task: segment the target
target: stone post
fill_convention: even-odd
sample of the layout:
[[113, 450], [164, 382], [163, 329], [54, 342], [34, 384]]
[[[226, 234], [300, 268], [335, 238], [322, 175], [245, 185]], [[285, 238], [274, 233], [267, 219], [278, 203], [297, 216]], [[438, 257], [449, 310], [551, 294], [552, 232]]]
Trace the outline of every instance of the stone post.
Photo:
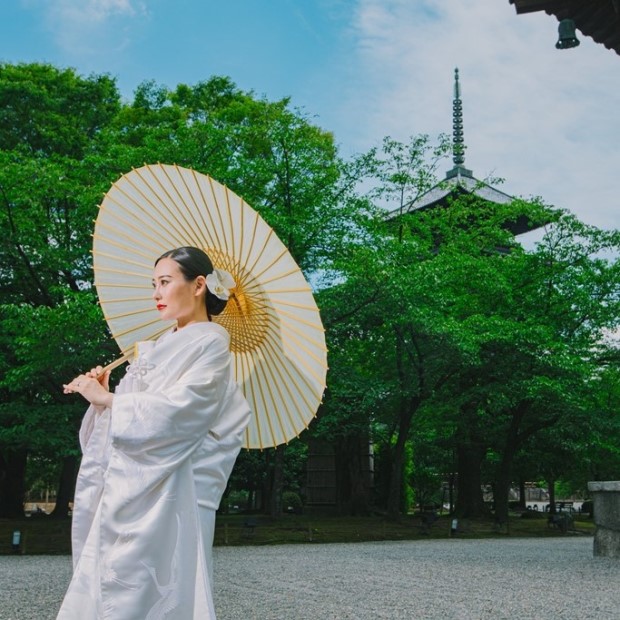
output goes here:
[[594, 556], [603, 556], [615, 558], [620, 558], [620, 481], [596, 481], [588, 483], [588, 489], [593, 497], [594, 520], [596, 527], [594, 542]]

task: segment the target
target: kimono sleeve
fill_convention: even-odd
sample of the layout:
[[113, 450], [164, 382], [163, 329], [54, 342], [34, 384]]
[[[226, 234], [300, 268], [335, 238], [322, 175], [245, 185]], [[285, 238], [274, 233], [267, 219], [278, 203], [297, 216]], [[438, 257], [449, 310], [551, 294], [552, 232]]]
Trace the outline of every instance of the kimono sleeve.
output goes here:
[[166, 460], [176, 460], [191, 447], [199, 444], [221, 416], [226, 393], [231, 382], [230, 369], [230, 354], [227, 341], [222, 337], [212, 336], [203, 339], [175, 355], [174, 373], [163, 381], [165, 385], [161, 390], [153, 386], [146, 391], [121, 394], [114, 396], [111, 414], [111, 438], [113, 447], [136, 460], [150, 460], [154, 458]]

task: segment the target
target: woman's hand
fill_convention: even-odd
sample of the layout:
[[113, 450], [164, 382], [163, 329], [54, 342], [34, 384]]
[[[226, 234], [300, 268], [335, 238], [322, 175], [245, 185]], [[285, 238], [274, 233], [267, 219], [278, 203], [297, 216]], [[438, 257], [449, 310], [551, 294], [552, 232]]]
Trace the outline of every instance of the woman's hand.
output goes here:
[[85, 373], [80, 375], [67, 384], [63, 385], [63, 391], [65, 394], [76, 393], [80, 394], [101, 412], [105, 408], [111, 407], [113, 399], [113, 394], [109, 392], [109, 380], [110, 372], [102, 372], [103, 368], [99, 366]]

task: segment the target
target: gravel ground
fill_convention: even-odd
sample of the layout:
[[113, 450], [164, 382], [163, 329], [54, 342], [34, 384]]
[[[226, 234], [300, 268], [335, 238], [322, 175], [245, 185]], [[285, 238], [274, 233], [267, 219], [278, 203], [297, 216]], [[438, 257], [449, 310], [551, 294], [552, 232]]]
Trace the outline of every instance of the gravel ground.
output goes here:
[[[215, 602], [219, 620], [332, 620], [420, 619], [424, 620], [543, 619], [616, 620], [620, 618], [620, 560], [592, 557], [592, 537], [578, 538], [489, 540], [451, 540], [317, 545], [290, 545], [263, 547], [216, 547], [215, 552]], [[70, 558], [65, 556], [0, 556], [0, 620], [53, 620], [70, 577]]]

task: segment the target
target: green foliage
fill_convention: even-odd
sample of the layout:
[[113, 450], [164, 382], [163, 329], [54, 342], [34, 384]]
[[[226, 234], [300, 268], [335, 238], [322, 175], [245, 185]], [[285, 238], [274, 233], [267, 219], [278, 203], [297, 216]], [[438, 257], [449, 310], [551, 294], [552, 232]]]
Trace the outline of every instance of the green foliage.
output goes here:
[[[402, 447], [395, 458], [404, 459], [403, 445], [415, 433], [415, 424], [423, 424], [447, 475], [453, 450], [475, 443], [480, 454], [496, 454], [488, 475], [509, 482], [514, 454], [546, 429], [582, 429], [579, 441], [583, 441], [584, 419], [589, 419], [587, 399], [602, 356], [611, 356], [616, 343], [604, 337], [618, 328], [620, 291], [617, 232], [588, 227], [567, 213], [551, 209], [538, 200], [492, 205], [465, 191], [453, 192], [445, 207], [407, 213], [407, 203], [428, 189], [435, 158], [422, 170], [425, 155], [441, 155], [441, 148], [431, 149], [423, 137], [404, 145], [386, 139], [383, 150], [360, 158], [359, 167], [382, 184], [369, 192], [374, 199], [389, 199], [397, 205], [388, 218], [368, 219], [359, 244], [351, 243], [338, 261], [339, 282], [320, 294], [330, 343], [330, 391], [320, 423], [321, 432], [345, 433], [353, 425], [370, 425], [375, 441]], [[533, 226], [547, 225], [547, 233], [534, 251], [526, 251], [513, 236], [514, 223], [527, 221]], [[420, 460], [420, 472], [429, 466]]]
[[297, 514], [301, 514], [303, 507], [303, 503], [299, 494], [295, 492], [291, 491], [285, 491], [282, 495], [282, 505], [285, 512], [293, 512]]
[[[263, 452], [247, 450], [242, 450], [239, 455], [232, 473], [228, 482], [227, 492], [234, 493], [239, 493], [245, 490], [249, 491], [253, 496], [257, 491], [262, 490], [267, 474], [267, 467]], [[242, 506], [250, 510], [255, 506], [248, 505]]]
[[118, 113], [120, 106], [120, 97], [113, 79], [104, 75], [83, 79], [72, 69], [59, 70], [51, 65], [38, 63], [13, 65], [0, 62], [0, 150], [4, 152], [23, 151], [30, 155], [57, 156], [78, 159], [83, 155], [90, 142], [105, 125]]
[[60, 464], [55, 454], [48, 457], [38, 455], [32, 456], [28, 459], [26, 482], [27, 496], [29, 501], [35, 501], [45, 499], [51, 490], [52, 498], [56, 488], [57, 482], [60, 476]]

